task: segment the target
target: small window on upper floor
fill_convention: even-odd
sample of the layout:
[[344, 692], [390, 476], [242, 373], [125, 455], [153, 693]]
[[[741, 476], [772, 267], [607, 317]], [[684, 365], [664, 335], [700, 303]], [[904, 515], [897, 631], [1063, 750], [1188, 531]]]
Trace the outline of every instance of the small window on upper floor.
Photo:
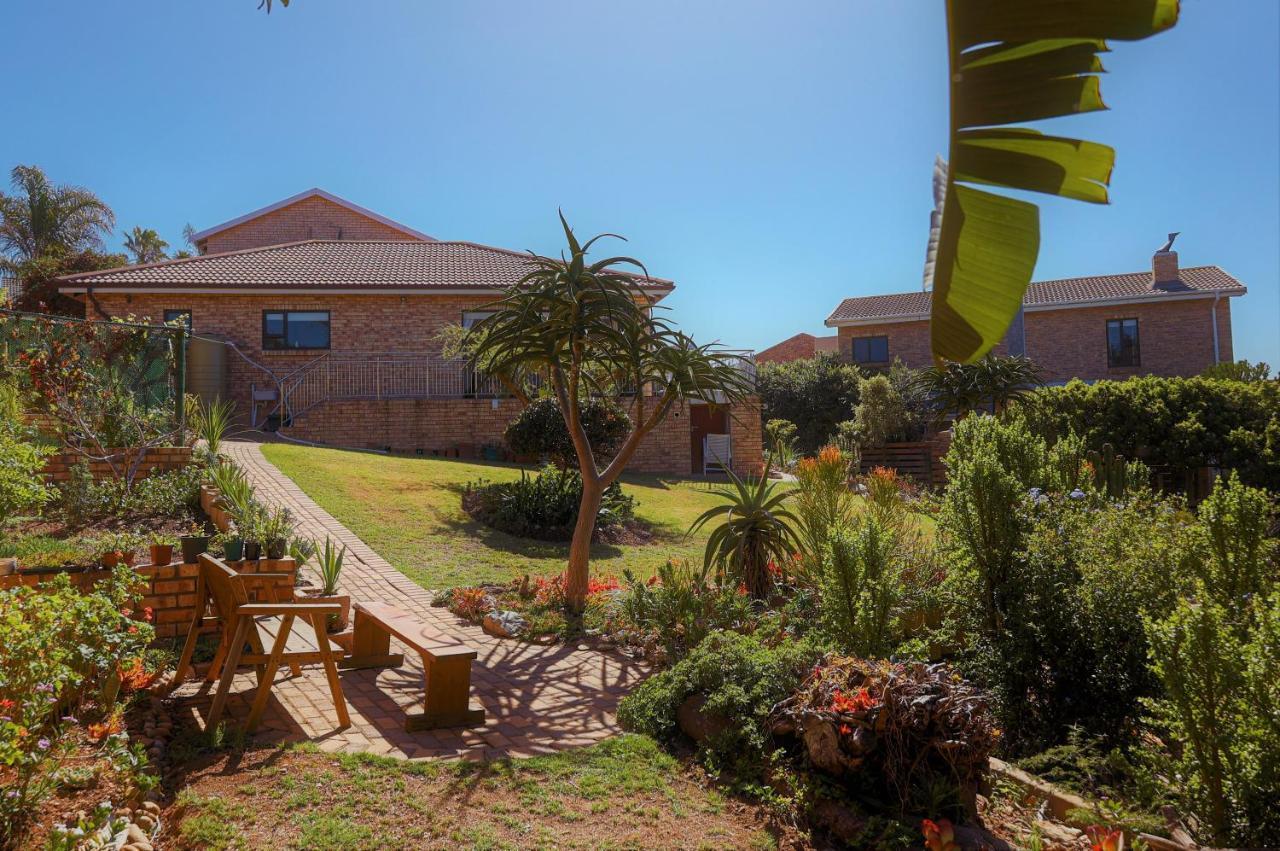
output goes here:
[[1107, 346], [1109, 367], [1138, 367], [1140, 363], [1140, 353], [1138, 319], [1127, 319], [1107, 320]]
[[192, 331], [192, 311], [189, 309], [170, 309], [164, 311], [163, 317], [165, 324], [178, 320], [182, 320], [188, 332]]
[[330, 349], [330, 315], [329, 311], [263, 311], [262, 348], [266, 350], [285, 350]]
[[853, 362], [861, 364], [884, 364], [889, 362], [888, 340], [887, 336], [853, 338], [852, 342]]

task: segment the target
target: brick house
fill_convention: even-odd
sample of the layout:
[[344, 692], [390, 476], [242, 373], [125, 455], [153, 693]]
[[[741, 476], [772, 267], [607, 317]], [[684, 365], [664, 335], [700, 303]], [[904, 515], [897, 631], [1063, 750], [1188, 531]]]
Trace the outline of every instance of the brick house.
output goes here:
[[[1233, 360], [1229, 299], [1246, 293], [1245, 285], [1217, 266], [1179, 268], [1177, 252], [1164, 249], [1153, 254], [1151, 271], [1034, 282], [1029, 285], [1020, 311], [1002, 342], [992, 350], [999, 354], [1021, 354], [1031, 358], [1043, 369], [1046, 382], [1059, 383], [1075, 378], [1086, 380], [1121, 379], [1134, 375], [1191, 376], [1216, 363]], [[896, 358], [912, 368], [931, 365], [929, 324], [930, 292], [911, 292], [844, 299], [824, 322], [837, 331], [840, 355], [854, 362], [872, 367], [889, 365]]]
[[782, 363], [811, 358], [821, 352], [838, 353], [838, 335], [818, 337], [802, 332], [757, 353], [755, 357], [757, 363]]
[[[61, 279], [60, 292], [83, 300], [87, 318], [133, 316], [158, 321], [186, 320], [192, 332], [187, 375], [193, 392], [230, 399], [249, 426], [279, 430], [285, 437], [338, 446], [473, 457], [501, 444], [503, 430], [520, 408], [495, 382], [442, 355], [438, 334], [446, 324], [471, 324], [486, 315], [480, 309], [518, 281], [528, 268], [528, 254], [469, 242], [439, 240], [316, 188], [194, 234], [199, 256], [69, 276]], [[761, 472], [763, 464], [758, 403], [751, 401], [735, 411], [700, 403], [679, 407], [641, 444], [631, 469], [685, 475], [703, 470], [702, 447], [706, 434], [730, 434], [733, 467], [741, 474]], [[672, 281], [650, 278], [637, 281], [645, 298], [656, 304], [673, 290]], [[755, 369], [750, 355], [743, 355], [743, 369]]]

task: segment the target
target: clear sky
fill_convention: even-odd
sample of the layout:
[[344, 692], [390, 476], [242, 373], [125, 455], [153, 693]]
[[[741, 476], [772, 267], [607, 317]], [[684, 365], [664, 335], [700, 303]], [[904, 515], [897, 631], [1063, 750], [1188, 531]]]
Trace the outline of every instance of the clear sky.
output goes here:
[[[0, 142], [0, 167], [38, 163], [57, 181], [90, 186], [116, 210], [121, 231], [143, 224], [179, 245], [184, 222], [201, 229], [316, 185], [433, 235], [545, 252], [559, 250], [555, 208], [562, 207], [579, 233], [620, 231], [654, 274], [676, 279], [675, 319], [701, 339], [760, 349], [801, 330], [823, 334], [822, 320], [842, 297], [918, 288], [926, 238], [932, 158], [946, 146], [943, 0], [485, 0], [299, 0], [266, 16], [250, 1], [10, 3], [0, 15], [0, 69], [8, 83]], [[1038, 279], [1143, 270], [1168, 231], [1178, 230], [1182, 264], [1219, 264], [1250, 287], [1233, 305], [1236, 356], [1280, 362], [1280, 0], [1185, 0], [1178, 28], [1142, 43], [1115, 43], [1102, 89], [1112, 111], [1040, 125], [1118, 148], [1110, 208], [1044, 197]]]

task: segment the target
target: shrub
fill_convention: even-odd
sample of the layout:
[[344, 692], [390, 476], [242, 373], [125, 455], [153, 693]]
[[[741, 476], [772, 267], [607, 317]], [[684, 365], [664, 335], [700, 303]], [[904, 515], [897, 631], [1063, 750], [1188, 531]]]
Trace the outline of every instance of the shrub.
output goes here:
[[768, 420], [764, 427], [765, 445], [769, 468], [786, 471], [793, 468], [796, 462], [795, 442], [797, 431], [796, 426], [789, 421], [782, 419]]
[[760, 773], [770, 748], [767, 722], [772, 709], [799, 686], [809, 670], [821, 656], [821, 649], [808, 640], [784, 640], [772, 647], [760, 637], [715, 631], [672, 668], [656, 673], [620, 702], [618, 717], [623, 727], [670, 742], [679, 732], [677, 713], [686, 700], [697, 695], [705, 699], [702, 711], [724, 725], [699, 744], [699, 755], [713, 771], [732, 767], [749, 776]]
[[764, 420], [784, 419], [796, 424], [796, 449], [803, 454], [812, 454], [825, 444], [841, 422], [852, 419], [858, 400], [858, 382], [861, 374], [856, 367], [843, 363], [834, 354], [824, 353], [813, 358], [783, 363], [760, 364], [758, 374], [758, 388]]
[[699, 645], [708, 634], [716, 630], [740, 630], [753, 618], [754, 610], [750, 599], [730, 586], [709, 581], [705, 571], [694, 571], [686, 563], [668, 562], [659, 569], [656, 580], [642, 582], [628, 570], [623, 573], [629, 587], [621, 602], [620, 612], [624, 619], [643, 631], [656, 637], [662, 646], [667, 660], [674, 662], [684, 657], [689, 650]]
[[1272, 491], [1280, 490], [1280, 381], [1247, 382], [1201, 378], [1142, 377], [1119, 382], [1103, 381], [1089, 385], [1076, 380], [1062, 387], [1042, 388], [1024, 396], [1019, 404], [1033, 430], [1051, 440], [1071, 432], [1081, 435], [1089, 447], [1110, 443], [1125, 457], [1140, 459], [1152, 467], [1179, 474], [1209, 465], [1236, 470], [1245, 483]]
[[[582, 480], [577, 470], [565, 470], [549, 465], [532, 477], [522, 471], [520, 479], [513, 482], [493, 483], [482, 481], [467, 484], [466, 491], [469, 508], [479, 520], [509, 534], [542, 540], [563, 541], [572, 539], [582, 496]], [[606, 489], [597, 518], [597, 530], [605, 530], [622, 525], [634, 518], [634, 499], [624, 494], [619, 483], [615, 482]]]
[[820, 451], [816, 457], [804, 459], [797, 464], [796, 473], [797, 484], [794, 495], [797, 534], [799, 542], [800, 566], [805, 579], [812, 585], [819, 581], [831, 538], [838, 531], [851, 523], [857, 501], [854, 493], [849, 484], [849, 478], [857, 457], [851, 458], [836, 446], [827, 446]]
[[59, 504], [68, 525], [78, 526], [91, 521], [114, 516], [166, 516], [183, 515], [198, 505], [200, 484], [205, 474], [203, 468], [193, 465], [136, 480], [131, 487], [124, 479], [110, 478], [95, 482], [86, 464], [72, 464], [70, 478], [59, 486]]
[[861, 378], [859, 385], [859, 401], [855, 410], [854, 428], [862, 446], [879, 446], [891, 441], [905, 439], [909, 416], [902, 398], [886, 374]]
[[[577, 456], [562, 413], [555, 399], [545, 398], [530, 403], [507, 427], [503, 437], [511, 451], [519, 455], [530, 455], [553, 461], [562, 468], [577, 467]], [[624, 410], [611, 400], [595, 398], [580, 404], [581, 421], [593, 451], [602, 456], [609, 456], [618, 449], [631, 430], [631, 422]]]
[[48, 451], [31, 442], [29, 434], [13, 422], [0, 420], [0, 521], [13, 517], [21, 513], [40, 509], [51, 498], [51, 491], [44, 483], [41, 473]]
[[898, 538], [893, 528], [882, 524], [869, 514], [862, 514], [850, 529], [838, 531], [831, 539], [820, 585], [820, 616], [824, 633], [831, 642], [847, 652], [866, 657], [888, 656], [896, 647], [892, 625], [903, 597], [902, 564]]
[[774, 578], [770, 569], [790, 563], [798, 545], [794, 529], [798, 519], [783, 505], [792, 495], [790, 490], [779, 488], [765, 478], [743, 481], [730, 471], [726, 471], [731, 485], [716, 492], [726, 501], [707, 510], [696, 519], [689, 530], [690, 535], [713, 521], [717, 521], [710, 532], [704, 554], [704, 573], [713, 567], [734, 583], [740, 583], [754, 599], [765, 599], [772, 589]]
[[1206, 368], [1199, 376], [1203, 378], [1240, 381], [1248, 382], [1269, 380], [1271, 371], [1270, 365], [1264, 362], [1252, 363], [1246, 360], [1240, 360], [1233, 362], [1221, 362]]

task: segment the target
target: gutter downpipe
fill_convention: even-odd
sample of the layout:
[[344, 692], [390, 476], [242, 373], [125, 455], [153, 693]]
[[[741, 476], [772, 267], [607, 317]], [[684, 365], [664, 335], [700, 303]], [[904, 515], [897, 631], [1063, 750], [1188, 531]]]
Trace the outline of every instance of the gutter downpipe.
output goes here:
[[1213, 345], [1213, 362], [1216, 366], [1220, 361], [1220, 354], [1219, 333], [1216, 310], [1221, 296], [1221, 291], [1216, 291], [1215, 295], [1211, 308], [1212, 333]]

